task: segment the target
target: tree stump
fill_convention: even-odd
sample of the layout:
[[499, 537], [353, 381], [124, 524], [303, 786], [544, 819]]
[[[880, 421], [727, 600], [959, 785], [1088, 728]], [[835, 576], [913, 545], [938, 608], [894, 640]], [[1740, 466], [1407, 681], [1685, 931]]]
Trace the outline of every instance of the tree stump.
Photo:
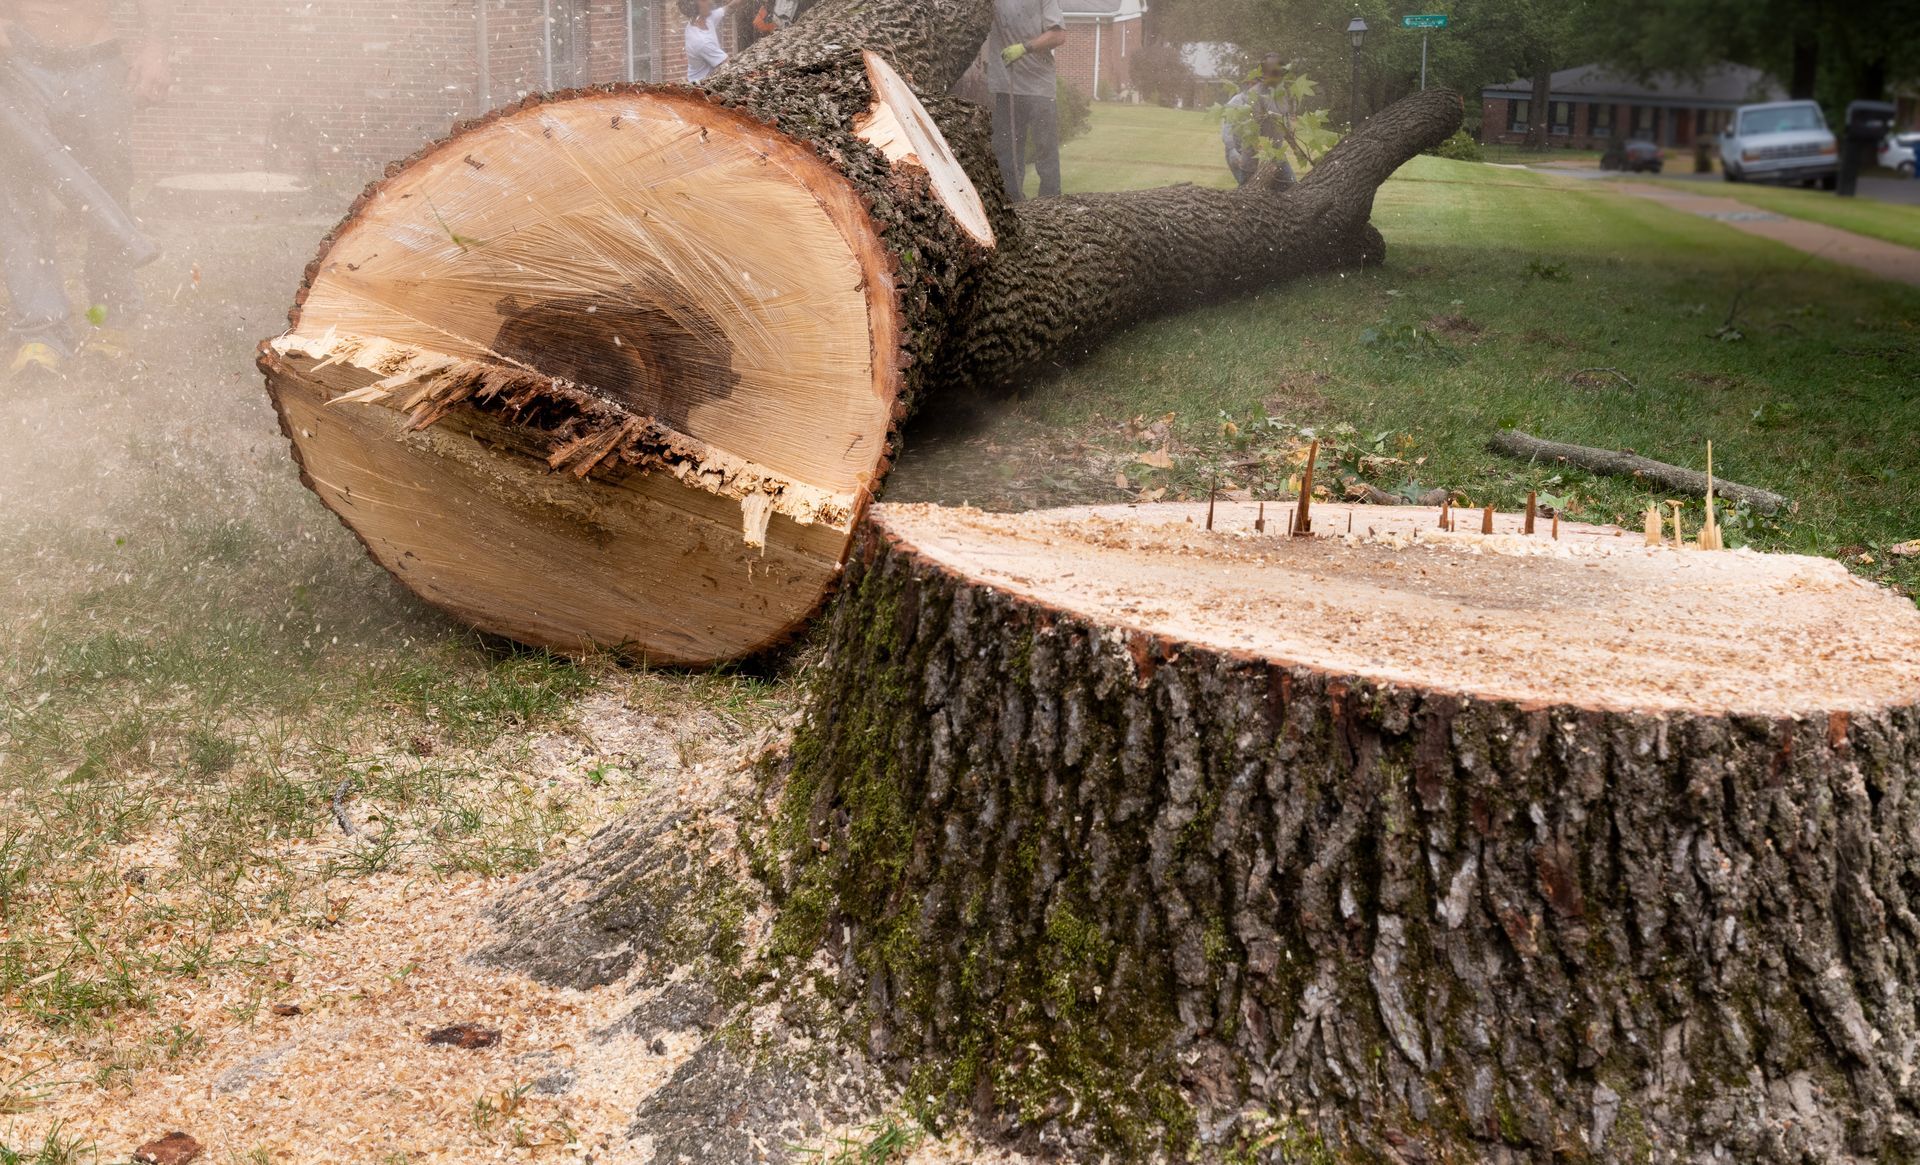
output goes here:
[[1458, 96], [1434, 90], [1383, 112], [1292, 189], [1265, 178], [1235, 192], [1192, 188], [1047, 200], [1010, 210], [997, 188], [983, 121], [943, 95], [984, 41], [991, 7], [982, 0], [825, 0], [791, 28], [754, 44], [698, 89], [632, 85], [536, 97], [467, 125], [401, 164], [361, 196], [308, 271], [285, 334], [263, 344], [259, 360], [305, 480], [401, 583], [486, 631], [569, 652], [608, 648], [667, 664], [706, 664], [783, 644], [814, 613], [834, 579], [859, 515], [891, 465], [894, 429], [926, 391], [964, 382], [1002, 382], [1037, 364], [1060, 361], [1140, 316], [1311, 271], [1378, 260], [1383, 244], [1368, 222], [1373, 191], [1401, 162], [1448, 136], [1461, 120]]
[[1508, 514], [1487, 534], [1441, 533], [1433, 509], [1314, 506], [1312, 538], [1253, 532], [1253, 506], [1173, 506], [1046, 511], [1021, 516], [883, 504], [862, 525], [830, 623], [830, 654], [788, 759], [772, 840], [785, 944], [835, 950], [857, 984], [872, 1050], [913, 1074], [913, 1089], [973, 1104], [1027, 1130], [1090, 1124], [1128, 1156], [1239, 1146], [1263, 1160], [1885, 1162], [1917, 1158], [1920, 843], [1920, 611], [1825, 559], [1645, 546], [1642, 534], [1569, 524], [1527, 536]]

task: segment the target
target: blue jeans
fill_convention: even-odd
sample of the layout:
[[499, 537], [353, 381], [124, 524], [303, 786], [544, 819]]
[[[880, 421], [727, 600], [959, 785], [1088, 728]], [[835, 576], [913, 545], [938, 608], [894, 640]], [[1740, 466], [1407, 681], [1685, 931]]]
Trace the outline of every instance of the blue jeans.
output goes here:
[[1029, 144], [1033, 162], [1040, 179], [1039, 197], [1052, 197], [1061, 194], [1058, 121], [1055, 98], [1048, 96], [1030, 96], [995, 93], [992, 127], [993, 145], [1008, 197], [1015, 202], [1022, 200]]
[[[116, 44], [69, 53], [57, 53], [16, 45], [9, 70], [0, 73], [0, 80], [28, 117], [40, 120], [107, 192], [126, 206], [133, 178], [129, 130], [132, 112], [126, 65]], [[40, 340], [71, 356], [78, 347], [73, 315], [56, 255], [57, 210], [52, 197], [23, 163], [0, 154], [0, 264], [11, 304], [6, 324], [14, 344]], [[136, 314], [140, 310], [131, 271], [118, 244], [111, 236], [90, 231], [83, 275], [91, 304], [104, 307], [115, 322]]]

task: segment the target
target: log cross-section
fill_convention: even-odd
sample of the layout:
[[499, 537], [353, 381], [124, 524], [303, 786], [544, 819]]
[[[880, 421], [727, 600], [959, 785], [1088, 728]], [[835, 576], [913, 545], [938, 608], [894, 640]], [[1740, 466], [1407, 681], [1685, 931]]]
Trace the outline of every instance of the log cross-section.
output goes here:
[[535, 97], [471, 123], [401, 164], [361, 196], [308, 271], [286, 334], [263, 344], [259, 360], [306, 480], [403, 584], [478, 627], [570, 653], [605, 648], [663, 663], [699, 664], [747, 656], [787, 642], [834, 585], [856, 519], [891, 467], [897, 426], [926, 392], [965, 382], [1003, 382], [1158, 309], [1380, 256], [1382, 243], [1367, 221], [1373, 190], [1399, 162], [1448, 135], [1460, 119], [1459, 98], [1436, 90], [1390, 109], [1332, 152], [1300, 187], [1088, 196], [1010, 207], [992, 179], [984, 122], [942, 95], [975, 55], [991, 11], [983, 0], [824, 0], [799, 23], [740, 54], [697, 89], [630, 85]]

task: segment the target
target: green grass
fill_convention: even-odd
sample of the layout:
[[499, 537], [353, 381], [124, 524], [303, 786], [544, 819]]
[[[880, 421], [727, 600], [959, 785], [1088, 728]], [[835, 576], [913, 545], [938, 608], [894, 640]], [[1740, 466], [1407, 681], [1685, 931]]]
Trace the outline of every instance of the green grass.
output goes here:
[[1576, 162], [1597, 164], [1602, 154], [1601, 150], [1580, 150], [1557, 148], [1541, 150], [1498, 143], [1482, 144], [1482, 157], [1485, 162], [1504, 164], [1521, 164], [1532, 165], [1557, 162]]
[[[1093, 106], [1090, 132], [1062, 146], [1062, 185], [1065, 193], [1143, 189], [1182, 182], [1219, 188], [1233, 187], [1219, 136], [1220, 119], [1209, 111], [1117, 103], [1097, 103]], [[1528, 186], [1552, 186], [1567, 180], [1537, 173], [1476, 167], [1473, 181], [1513, 183]], [[1441, 159], [1422, 157], [1412, 162], [1404, 174], [1445, 181], [1465, 181]], [[1029, 170], [1029, 194], [1037, 180]], [[1437, 170], [1428, 163], [1443, 163]]]
[[[1630, 482], [1498, 459], [1484, 445], [1502, 426], [1699, 467], [1711, 439], [1722, 476], [1786, 493], [1800, 508], [1773, 521], [1735, 514], [1734, 537], [1764, 548], [1839, 555], [1857, 570], [1913, 591], [1920, 581], [1912, 560], [1888, 560], [1885, 546], [1920, 535], [1920, 396], [1911, 391], [1920, 361], [1920, 292], [1849, 271], [1722, 225], [1572, 180], [1420, 157], [1378, 192], [1374, 218], [1390, 245], [1385, 267], [1304, 281], [1159, 320], [1117, 337], [1075, 367], [1033, 384], [1013, 405], [982, 410], [973, 429], [944, 434], [936, 418], [916, 433], [924, 449], [902, 458], [891, 496], [1012, 507], [1136, 497], [1143, 489], [1204, 490], [1208, 467], [1245, 459], [1243, 445], [1349, 423], [1356, 456], [1381, 436], [1372, 482], [1382, 488], [1450, 486], [1477, 504], [1522, 505], [1529, 489], [1567, 499], [1570, 517], [1633, 523], [1652, 496]], [[1069, 180], [1084, 189], [1133, 147], [1107, 141], [1114, 124], [1102, 106], [1080, 156], [1096, 160]], [[1171, 413], [1176, 468], [1164, 472], [1129, 463], [1160, 438], [1142, 424]], [[1165, 133], [1178, 127], [1163, 111], [1127, 111]], [[1252, 483], [1267, 496], [1283, 496], [1288, 478], [1281, 472]], [[1182, 148], [1162, 138], [1146, 148], [1152, 156], [1180, 158]]]
[[[1140, 189], [1182, 182], [1225, 188], [1234, 184], [1225, 164], [1219, 117], [1205, 110], [1163, 108], [1159, 106], [1101, 102], [1092, 106], [1092, 128], [1086, 135], [1062, 145], [1062, 184], [1064, 193]], [[1030, 195], [1038, 179], [1029, 171]]]
[[1920, 206], [1897, 205], [1866, 198], [1841, 198], [1830, 192], [1748, 183], [1722, 183], [1712, 187], [1699, 183], [1669, 183], [1691, 193], [1729, 197], [1757, 208], [1826, 225], [1904, 246], [1920, 249]]
[[78, 1138], [72, 1138], [63, 1134], [57, 1123], [35, 1142], [10, 1148], [4, 1139], [0, 1139], [0, 1165], [95, 1165], [99, 1160], [98, 1149]]

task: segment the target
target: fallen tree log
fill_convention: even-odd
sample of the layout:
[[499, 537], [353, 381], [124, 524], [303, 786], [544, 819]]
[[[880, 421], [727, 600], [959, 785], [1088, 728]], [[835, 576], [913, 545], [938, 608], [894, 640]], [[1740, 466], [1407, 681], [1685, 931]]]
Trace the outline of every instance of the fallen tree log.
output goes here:
[[[1488, 444], [1492, 451], [1518, 460], [1533, 461], [1542, 459], [1570, 464], [1600, 474], [1637, 478], [1669, 491], [1705, 498], [1708, 487], [1707, 474], [1634, 454], [1541, 439], [1511, 428], [1498, 432]], [[1781, 494], [1715, 477], [1712, 484], [1717, 497], [1748, 505], [1766, 515], [1793, 508], [1793, 503]]]
[[569, 651], [611, 648], [664, 663], [699, 664], [775, 647], [806, 622], [834, 580], [856, 519], [890, 467], [896, 426], [923, 393], [966, 381], [1002, 383], [1035, 366], [1059, 362], [1141, 316], [1311, 271], [1378, 260], [1383, 243], [1368, 222], [1373, 191], [1400, 162], [1449, 135], [1461, 120], [1458, 97], [1434, 90], [1385, 110], [1292, 188], [1261, 180], [1234, 192], [1192, 188], [1035, 201], [1013, 212], [993, 187], [983, 122], [941, 97], [983, 41], [991, 8], [980, 0], [906, 4], [827, 0], [792, 28], [756, 44], [697, 90], [632, 85], [534, 98], [470, 124], [401, 165], [361, 196], [309, 269], [285, 334], [263, 344], [259, 361], [305, 480], [403, 584], [469, 622], [519, 640]]
[[1494, 535], [1439, 533], [1434, 509], [1315, 506], [1312, 539], [1254, 534], [1255, 506], [1221, 505], [1209, 534], [1202, 505], [999, 514], [883, 504], [863, 524], [828, 631], [830, 653], [790, 752], [767, 850], [777, 856], [777, 949], [835, 951], [873, 1051], [932, 1092], [1034, 1134], [1091, 1123], [1129, 1159], [1264, 1146], [1285, 1160], [1861, 1162], [1920, 1155], [1920, 924], [1911, 895], [1920, 860], [1920, 611], [1825, 559], [1646, 547], [1637, 534], [1571, 524], [1523, 537], [1519, 515], [1497, 515]]

